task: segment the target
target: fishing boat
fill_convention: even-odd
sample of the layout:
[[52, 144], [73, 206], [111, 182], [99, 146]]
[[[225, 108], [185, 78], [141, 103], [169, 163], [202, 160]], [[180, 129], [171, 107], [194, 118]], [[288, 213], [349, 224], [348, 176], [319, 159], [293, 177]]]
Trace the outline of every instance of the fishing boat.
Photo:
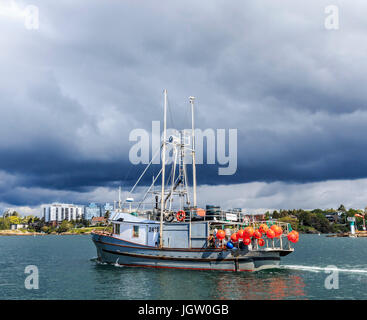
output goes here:
[[[195, 149], [194, 108], [194, 97], [190, 97], [192, 129], [189, 134], [184, 130], [180, 131], [180, 136], [167, 136], [167, 91], [164, 89], [163, 138], [157, 154], [162, 158], [162, 166], [140, 201], [134, 201], [133, 195], [136, 187], [153, 162], [154, 156], [130, 191], [130, 195], [123, 203], [120, 190], [117, 205], [111, 216], [112, 231], [92, 231], [92, 239], [96, 247], [99, 261], [122, 266], [179, 269], [236, 271], [254, 271], [279, 267], [281, 257], [294, 252], [293, 243], [298, 241], [298, 233], [292, 230], [289, 224], [274, 220], [258, 221], [250, 218], [241, 209], [223, 210], [218, 206], [207, 204], [205, 210], [197, 207]], [[191, 156], [192, 174], [192, 203], [190, 198], [186, 156]], [[168, 147], [174, 155], [170, 171], [166, 178], [166, 155]], [[149, 197], [153, 198], [147, 210], [143, 204]], [[158, 191], [155, 185], [159, 177], [161, 182]]]

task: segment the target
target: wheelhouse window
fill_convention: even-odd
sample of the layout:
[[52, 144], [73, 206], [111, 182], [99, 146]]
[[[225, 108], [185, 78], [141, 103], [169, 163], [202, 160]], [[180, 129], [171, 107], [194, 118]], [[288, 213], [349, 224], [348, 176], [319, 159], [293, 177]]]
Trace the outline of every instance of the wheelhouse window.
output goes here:
[[120, 224], [114, 224], [114, 233], [116, 234], [120, 234]]
[[133, 226], [133, 237], [139, 237], [139, 226]]

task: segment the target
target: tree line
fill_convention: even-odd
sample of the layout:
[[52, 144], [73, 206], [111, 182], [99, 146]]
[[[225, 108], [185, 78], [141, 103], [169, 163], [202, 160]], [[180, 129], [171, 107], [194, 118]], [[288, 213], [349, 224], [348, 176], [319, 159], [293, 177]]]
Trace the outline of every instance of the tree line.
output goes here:
[[[362, 215], [367, 214], [367, 207], [365, 210], [355, 209], [351, 208], [347, 210], [344, 205], [340, 205], [338, 209], [322, 209], [304, 210], [302, 209], [282, 210], [270, 212], [266, 212], [266, 218], [268, 219], [271, 217], [280, 221], [290, 223], [292, 228], [300, 232], [309, 233], [333, 233], [348, 232], [349, 228], [348, 217], [356, 217], [356, 225], [357, 229], [362, 230], [363, 224], [363, 218], [354, 216], [357, 214]], [[330, 222], [326, 217], [326, 215], [333, 215], [338, 218], [334, 221]]]

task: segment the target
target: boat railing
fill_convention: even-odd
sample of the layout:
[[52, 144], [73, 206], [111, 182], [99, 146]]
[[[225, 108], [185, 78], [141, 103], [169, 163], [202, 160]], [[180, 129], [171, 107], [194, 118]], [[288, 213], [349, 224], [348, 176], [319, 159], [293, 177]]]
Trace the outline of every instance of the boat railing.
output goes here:
[[[254, 229], [258, 229], [262, 223], [270, 228], [272, 225], [276, 225], [282, 228], [282, 233], [280, 236], [270, 239], [265, 235], [261, 236], [264, 241], [264, 245], [260, 247], [258, 239], [252, 239], [251, 243], [248, 247], [249, 250], [261, 251], [282, 250], [293, 250], [291, 244], [287, 236], [292, 230], [290, 223], [274, 220], [257, 220], [259, 221], [241, 222], [215, 221], [211, 227], [212, 235], [214, 236], [213, 232], [215, 227], [218, 231], [218, 229], [222, 229], [226, 230], [226, 238], [221, 241], [216, 240], [216, 246], [225, 247], [226, 243], [230, 241], [231, 235], [239, 230], [249, 226], [253, 227]], [[240, 243], [244, 240], [240, 238], [235, 244], [234, 242], [235, 247], [239, 248], [243, 245]]]

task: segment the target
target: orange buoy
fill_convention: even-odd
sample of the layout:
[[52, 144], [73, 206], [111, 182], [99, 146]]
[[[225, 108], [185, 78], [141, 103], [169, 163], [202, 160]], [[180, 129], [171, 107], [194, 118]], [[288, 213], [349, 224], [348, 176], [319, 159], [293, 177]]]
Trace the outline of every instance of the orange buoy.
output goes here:
[[297, 242], [297, 237], [295, 233], [291, 232], [287, 235], [288, 240], [293, 243]]
[[269, 229], [269, 228], [266, 224], [262, 224], [259, 226], [259, 230], [262, 234], [266, 234], [266, 233]]
[[262, 235], [260, 231], [259, 230], [255, 230], [254, 235], [253, 235], [256, 239], [260, 239]]
[[238, 241], [238, 237], [237, 233], [233, 233], [231, 236], [232, 243], [233, 242], [237, 242]]
[[255, 231], [254, 230], [252, 227], [246, 227], [244, 230], [245, 236], [249, 238], [251, 238], [253, 235]]
[[278, 237], [282, 235], [283, 231], [281, 227], [279, 226], [278, 225], [275, 231], [275, 236]]
[[276, 225], [272, 225], [270, 229], [274, 231], [275, 235], [275, 237], [279, 237], [282, 233], [282, 228], [280, 226]]
[[246, 237], [246, 238], [243, 239], [243, 243], [246, 245], [249, 245], [251, 243], [251, 239]]
[[225, 237], [225, 231], [223, 230], [218, 230], [216, 234], [216, 238], [220, 240], [224, 239]]
[[275, 232], [271, 229], [269, 229], [266, 234], [269, 239], [273, 239], [275, 236]]
[[295, 231], [290, 232], [287, 237], [289, 241], [293, 242], [294, 243], [298, 242], [299, 238], [299, 234], [298, 232], [294, 230]]
[[245, 230], [241, 229], [237, 232], [238, 238], [239, 238], [243, 239], [244, 237], [244, 231]]
[[260, 238], [259, 240], [258, 238], [258, 242], [259, 246], [264, 246], [265, 244], [265, 243], [264, 239]]

